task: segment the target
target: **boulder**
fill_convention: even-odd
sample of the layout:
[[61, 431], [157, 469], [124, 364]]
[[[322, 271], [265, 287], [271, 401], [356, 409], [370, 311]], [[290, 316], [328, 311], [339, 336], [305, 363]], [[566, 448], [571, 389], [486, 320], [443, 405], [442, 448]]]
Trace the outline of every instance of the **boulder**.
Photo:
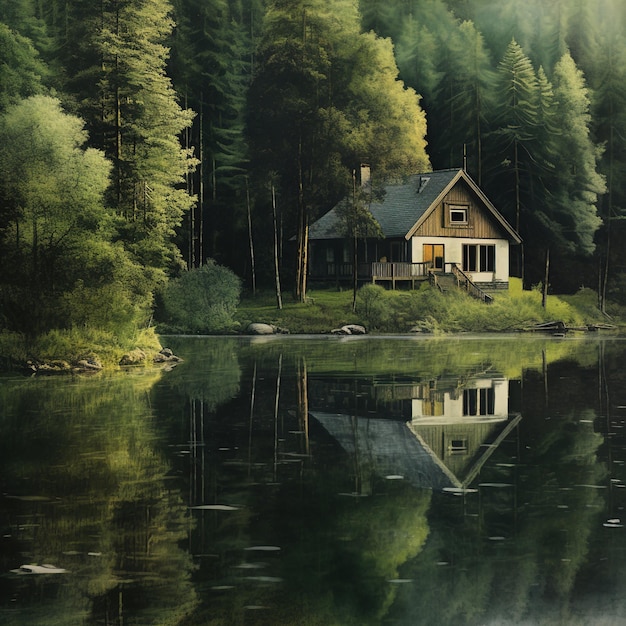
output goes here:
[[172, 350], [168, 348], [163, 348], [159, 353], [154, 356], [153, 361], [155, 364], [166, 363], [177, 363], [183, 360], [174, 354]]
[[350, 324], [331, 330], [331, 334], [342, 335], [362, 335], [366, 334], [366, 330], [364, 326], [360, 325], [353, 324]]
[[278, 330], [274, 325], [263, 323], [250, 323], [246, 329], [246, 334], [255, 335], [267, 335], [276, 334]]
[[103, 367], [102, 363], [95, 357], [86, 357], [78, 360], [74, 369], [80, 372], [94, 372], [101, 371]]
[[139, 365], [144, 363], [146, 359], [146, 355], [144, 351], [137, 348], [123, 355], [119, 363], [120, 366], [130, 366]]
[[346, 334], [357, 335], [362, 335], [366, 334], [366, 329], [364, 326], [355, 324], [350, 324], [342, 327], [342, 328], [347, 330], [349, 332]]
[[61, 374], [70, 372], [72, 368], [71, 367], [70, 363], [64, 360], [56, 359], [37, 364], [38, 365], [36, 371], [39, 374]]

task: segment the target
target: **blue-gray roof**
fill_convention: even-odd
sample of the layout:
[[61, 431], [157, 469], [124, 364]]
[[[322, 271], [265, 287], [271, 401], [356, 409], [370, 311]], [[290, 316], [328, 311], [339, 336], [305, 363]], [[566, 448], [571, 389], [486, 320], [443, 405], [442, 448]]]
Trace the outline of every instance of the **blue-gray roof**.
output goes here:
[[[460, 169], [452, 169], [412, 175], [400, 183], [391, 183], [384, 186], [384, 195], [382, 200], [372, 202], [370, 210], [374, 218], [378, 221], [385, 237], [404, 237], [424, 214], [431, 208], [433, 204], [459, 173]], [[337, 205], [313, 224], [311, 226], [309, 234], [310, 239], [333, 239], [342, 237], [342, 229]]]

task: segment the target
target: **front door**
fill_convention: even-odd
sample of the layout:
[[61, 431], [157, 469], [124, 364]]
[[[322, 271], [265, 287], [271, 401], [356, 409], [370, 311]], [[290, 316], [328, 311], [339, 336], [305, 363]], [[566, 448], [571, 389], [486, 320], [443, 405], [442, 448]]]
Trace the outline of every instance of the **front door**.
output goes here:
[[423, 261], [426, 263], [431, 263], [432, 268], [437, 271], [443, 271], [444, 267], [444, 244], [423, 244]]

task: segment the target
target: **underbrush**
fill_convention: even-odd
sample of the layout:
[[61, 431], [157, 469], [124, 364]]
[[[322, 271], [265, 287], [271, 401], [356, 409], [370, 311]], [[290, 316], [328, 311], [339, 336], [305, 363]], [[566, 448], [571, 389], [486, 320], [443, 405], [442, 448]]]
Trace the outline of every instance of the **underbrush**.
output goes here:
[[541, 294], [538, 290], [522, 291], [520, 279], [511, 279], [510, 290], [495, 293], [492, 304], [485, 304], [461, 292], [442, 293], [426, 283], [414, 291], [393, 291], [374, 284], [365, 285], [358, 291], [356, 312], [352, 312], [352, 291], [310, 290], [307, 303], [296, 303], [286, 297], [281, 311], [276, 308], [275, 295], [264, 294], [242, 300], [236, 317], [243, 329], [250, 321], [270, 323], [287, 329], [292, 333], [314, 333], [327, 332], [344, 324], [357, 323], [365, 325], [369, 332], [390, 333], [403, 333], [415, 329], [433, 333], [462, 332], [503, 332], [527, 329], [539, 323], [561, 321], [571, 327], [607, 321], [595, 305], [595, 293], [588, 289], [581, 290], [580, 294], [564, 297], [549, 295], [544, 309]]
[[35, 359], [40, 361], [61, 359], [72, 362], [89, 357], [96, 357], [106, 367], [116, 366], [124, 354], [132, 350], [139, 348], [149, 355], [158, 353], [161, 348], [159, 340], [153, 328], [145, 328], [127, 336], [118, 335], [105, 331], [85, 329], [53, 330], [35, 338], [29, 338], [22, 334], [5, 332], [0, 334], [0, 357], [14, 362], [25, 362], [30, 359]]

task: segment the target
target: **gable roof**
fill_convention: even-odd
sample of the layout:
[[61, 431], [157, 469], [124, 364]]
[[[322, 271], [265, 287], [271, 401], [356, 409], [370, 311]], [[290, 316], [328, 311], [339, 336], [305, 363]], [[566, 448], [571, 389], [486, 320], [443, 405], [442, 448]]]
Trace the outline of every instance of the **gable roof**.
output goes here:
[[[521, 243], [520, 237], [497, 210], [467, 173], [461, 169], [449, 169], [409, 176], [404, 182], [384, 185], [384, 195], [382, 200], [373, 201], [370, 206], [370, 211], [379, 224], [385, 237], [390, 238], [402, 237], [408, 240], [412, 237], [423, 222], [458, 181], [462, 179], [466, 182], [511, 239], [517, 243]], [[338, 205], [310, 226], [309, 239], [336, 239], [342, 237], [342, 228]]]

